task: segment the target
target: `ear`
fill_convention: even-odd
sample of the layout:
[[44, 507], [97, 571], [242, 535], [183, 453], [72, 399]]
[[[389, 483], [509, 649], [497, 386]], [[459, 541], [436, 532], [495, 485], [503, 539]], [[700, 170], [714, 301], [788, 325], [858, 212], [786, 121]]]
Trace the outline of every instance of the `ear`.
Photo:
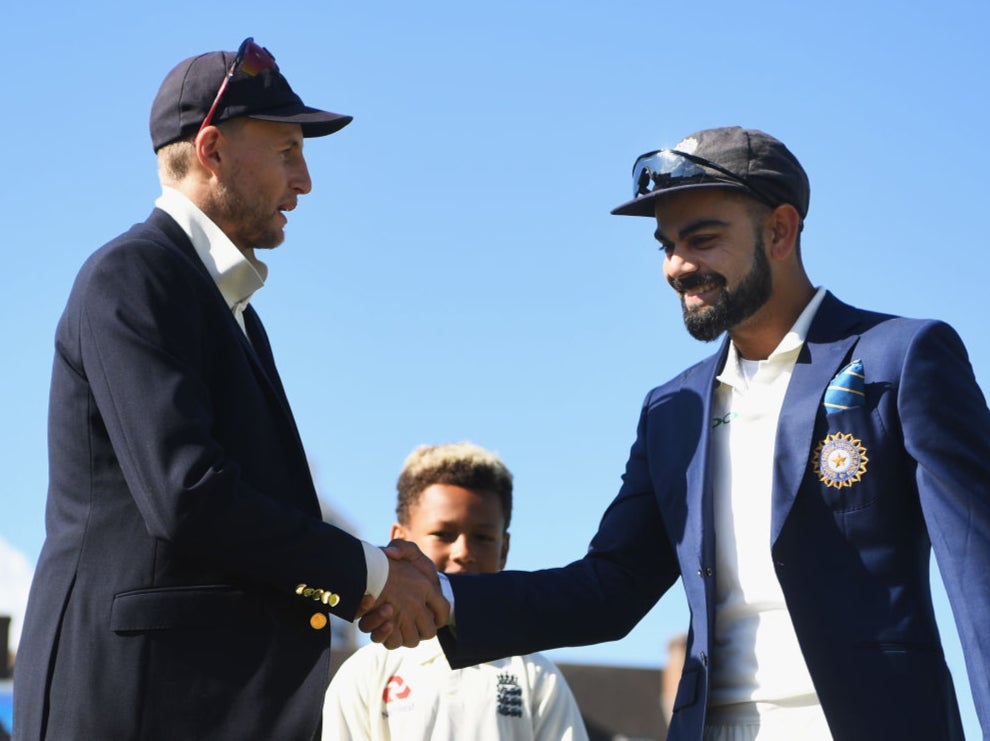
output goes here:
[[780, 260], [792, 255], [800, 232], [801, 219], [795, 208], [789, 204], [782, 204], [773, 210], [766, 218], [764, 225], [764, 239], [770, 258]]
[[405, 527], [399, 523], [395, 523], [391, 526], [390, 537], [391, 541], [395, 539], [409, 540], [408, 532]]
[[504, 532], [500, 558], [500, 570], [505, 568], [510, 542], [510, 532]]
[[193, 142], [198, 160], [203, 167], [216, 175], [220, 168], [222, 151], [224, 144], [224, 135], [217, 126], [209, 126], [198, 132]]

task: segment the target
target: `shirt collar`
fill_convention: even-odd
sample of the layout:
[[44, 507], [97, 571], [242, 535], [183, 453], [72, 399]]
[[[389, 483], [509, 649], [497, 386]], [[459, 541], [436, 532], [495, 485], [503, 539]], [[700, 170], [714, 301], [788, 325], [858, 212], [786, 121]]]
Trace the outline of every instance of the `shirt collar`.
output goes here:
[[[798, 352], [805, 341], [811, 324], [818, 309], [828, 290], [822, 286], [817, 289], [815, 294], [798, 317], [791, 329], [787, 332], [775, 349], [764, 362], [771, 364], [778, 364], [795, 360]], [[740, 365], [740, 358], [734, 343], [730, 342], [724, 368], [717, 378], [721, 382], [732, 386], [745, 388], [746, 384]]]
[[248, 256], [242, 253], [216, 224], [201, 210], [181, 192], [173, 188], [164, 185], [162, 195], [156, 200], [155, 205], [174, 219], [191, 240], [194, 248], [216, 284], [228, 306], [232, 310], [244, 308], [255, 292], [263, 286], [268, 273], [267, 265], [254, 258], [253, 249]]

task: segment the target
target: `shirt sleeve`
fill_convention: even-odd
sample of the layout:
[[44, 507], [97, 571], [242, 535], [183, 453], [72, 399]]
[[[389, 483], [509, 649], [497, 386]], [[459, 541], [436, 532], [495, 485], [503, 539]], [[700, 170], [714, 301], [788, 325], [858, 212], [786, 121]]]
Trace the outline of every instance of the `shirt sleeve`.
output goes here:
[[352, 654], [340, 667], [334, 676], [326, 692], [323, 713], [322, 741], [371, 741], [372, 737], [370, 721], [371, 714], [366, 687], [372, 668], [367, 660], [369, 646]]
[[367, 570], [367, 579], [366, 594], [371, 595], [376, 601], [383, 590], [386, 583], [389, 569], [388, 558], [381, 549], [364, 541], [360, 541], [364, 551]]
[[587, 731], [577, 703], [562, 673], [550, 660], [540, 654], [533, 654], [525, 657], [532, 687], [532, 706], [531, 710], [534, 727], [534, 740], [539, 741], [589, 741]]

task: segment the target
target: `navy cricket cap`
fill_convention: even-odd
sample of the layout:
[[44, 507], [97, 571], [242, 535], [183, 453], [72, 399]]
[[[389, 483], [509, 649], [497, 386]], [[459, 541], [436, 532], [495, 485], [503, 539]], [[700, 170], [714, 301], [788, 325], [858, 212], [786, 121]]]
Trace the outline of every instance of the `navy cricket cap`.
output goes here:
[[[173, 68], [164, 79], [152, 105], [150, 120], [150, 132], [154, 150], [196, 133], [206, 118], [238, 53], [228, 51], [206, 53], [186, 59]], [[351, 116], [326, 111], [306, 106], [290, 86], [269, 54], [270, 66], [252, 75], [240, 64], [229, 81], [211, 122], [215, 123], [237, 117], [245, 117], [269, 121], [300, 124], [305, 137], [325, 136], [338, 131], [352, 120]]]
[[656, 199], [666, 194], [691, 189], [719, 187], [742, 191], [774, 208], [785, 203], [793, 205], [803, 220], [807, 214], [810, 198], [810, 185], [807, 175], [797, 159], [782, 142], [762, 131], [737, 126], [703, 130], [690, 135], [673, 147], [650, 152], [638, 157], [633, 168], [633, 199], [613, 209], [612, 215], [654, 216]]

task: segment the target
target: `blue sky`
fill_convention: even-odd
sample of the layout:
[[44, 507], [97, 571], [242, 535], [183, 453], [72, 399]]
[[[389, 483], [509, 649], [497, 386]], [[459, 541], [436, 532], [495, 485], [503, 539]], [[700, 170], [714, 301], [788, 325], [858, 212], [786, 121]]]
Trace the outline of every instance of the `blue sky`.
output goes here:
[[[564, 563], [582, 554], [607, 503], [614, 497], [646, 390], [714, 350], [686, 335], [646, 219], [611, 217], [607, 211], [628, 197], [633, 158], [705, 127], [736, 124], [764, 129], [786, 142], [810, 173], [813, 197], [802, 244], [810, 277], [857, 306], [950, 321], [966, 341], [980, 384], [990, 390], [985, 301], [988, 89], [990, 6], [984, 0], [708, 3], [630, 2], [366, 3], [177, 2], [151, 7], [98, 0], [82, 4], [57, 1], [4, 7], [6, 67], [0, 193], [8, 207], [6, 278], [0, 297], [0, 331], [6, 343], [0, 537], [33, 563], [41, 547], [46, 481], [45, 415], [53, 331], [77, 268], [91, 251], [148, 213], [159, 189], [146, 127], [150, 102], [163, 76], [180, 59], [205, 50], [234, 47], [249, 34], [272, 51], [293, 87], [307, 103], [356, 116], [340, 134], [306, 142], [314, 189], [290, 216], [286, 244], [265, 257], [272, 273], [254, 302], [266, 323], [322, 495], [368, 540], [384, 542], [393, 519], [394, 481], [404, 457], [416, 444], [468, 439], [500, 452], [517, 477], [510, 567], [529, 569]], [[551, 654], [558, 659], [661, 666], [668, 638], [687, 624], [679, 586], [625, 640]], [[938, 609], [971, 738], [979, 736], [949, 609], [940, 595]]]

